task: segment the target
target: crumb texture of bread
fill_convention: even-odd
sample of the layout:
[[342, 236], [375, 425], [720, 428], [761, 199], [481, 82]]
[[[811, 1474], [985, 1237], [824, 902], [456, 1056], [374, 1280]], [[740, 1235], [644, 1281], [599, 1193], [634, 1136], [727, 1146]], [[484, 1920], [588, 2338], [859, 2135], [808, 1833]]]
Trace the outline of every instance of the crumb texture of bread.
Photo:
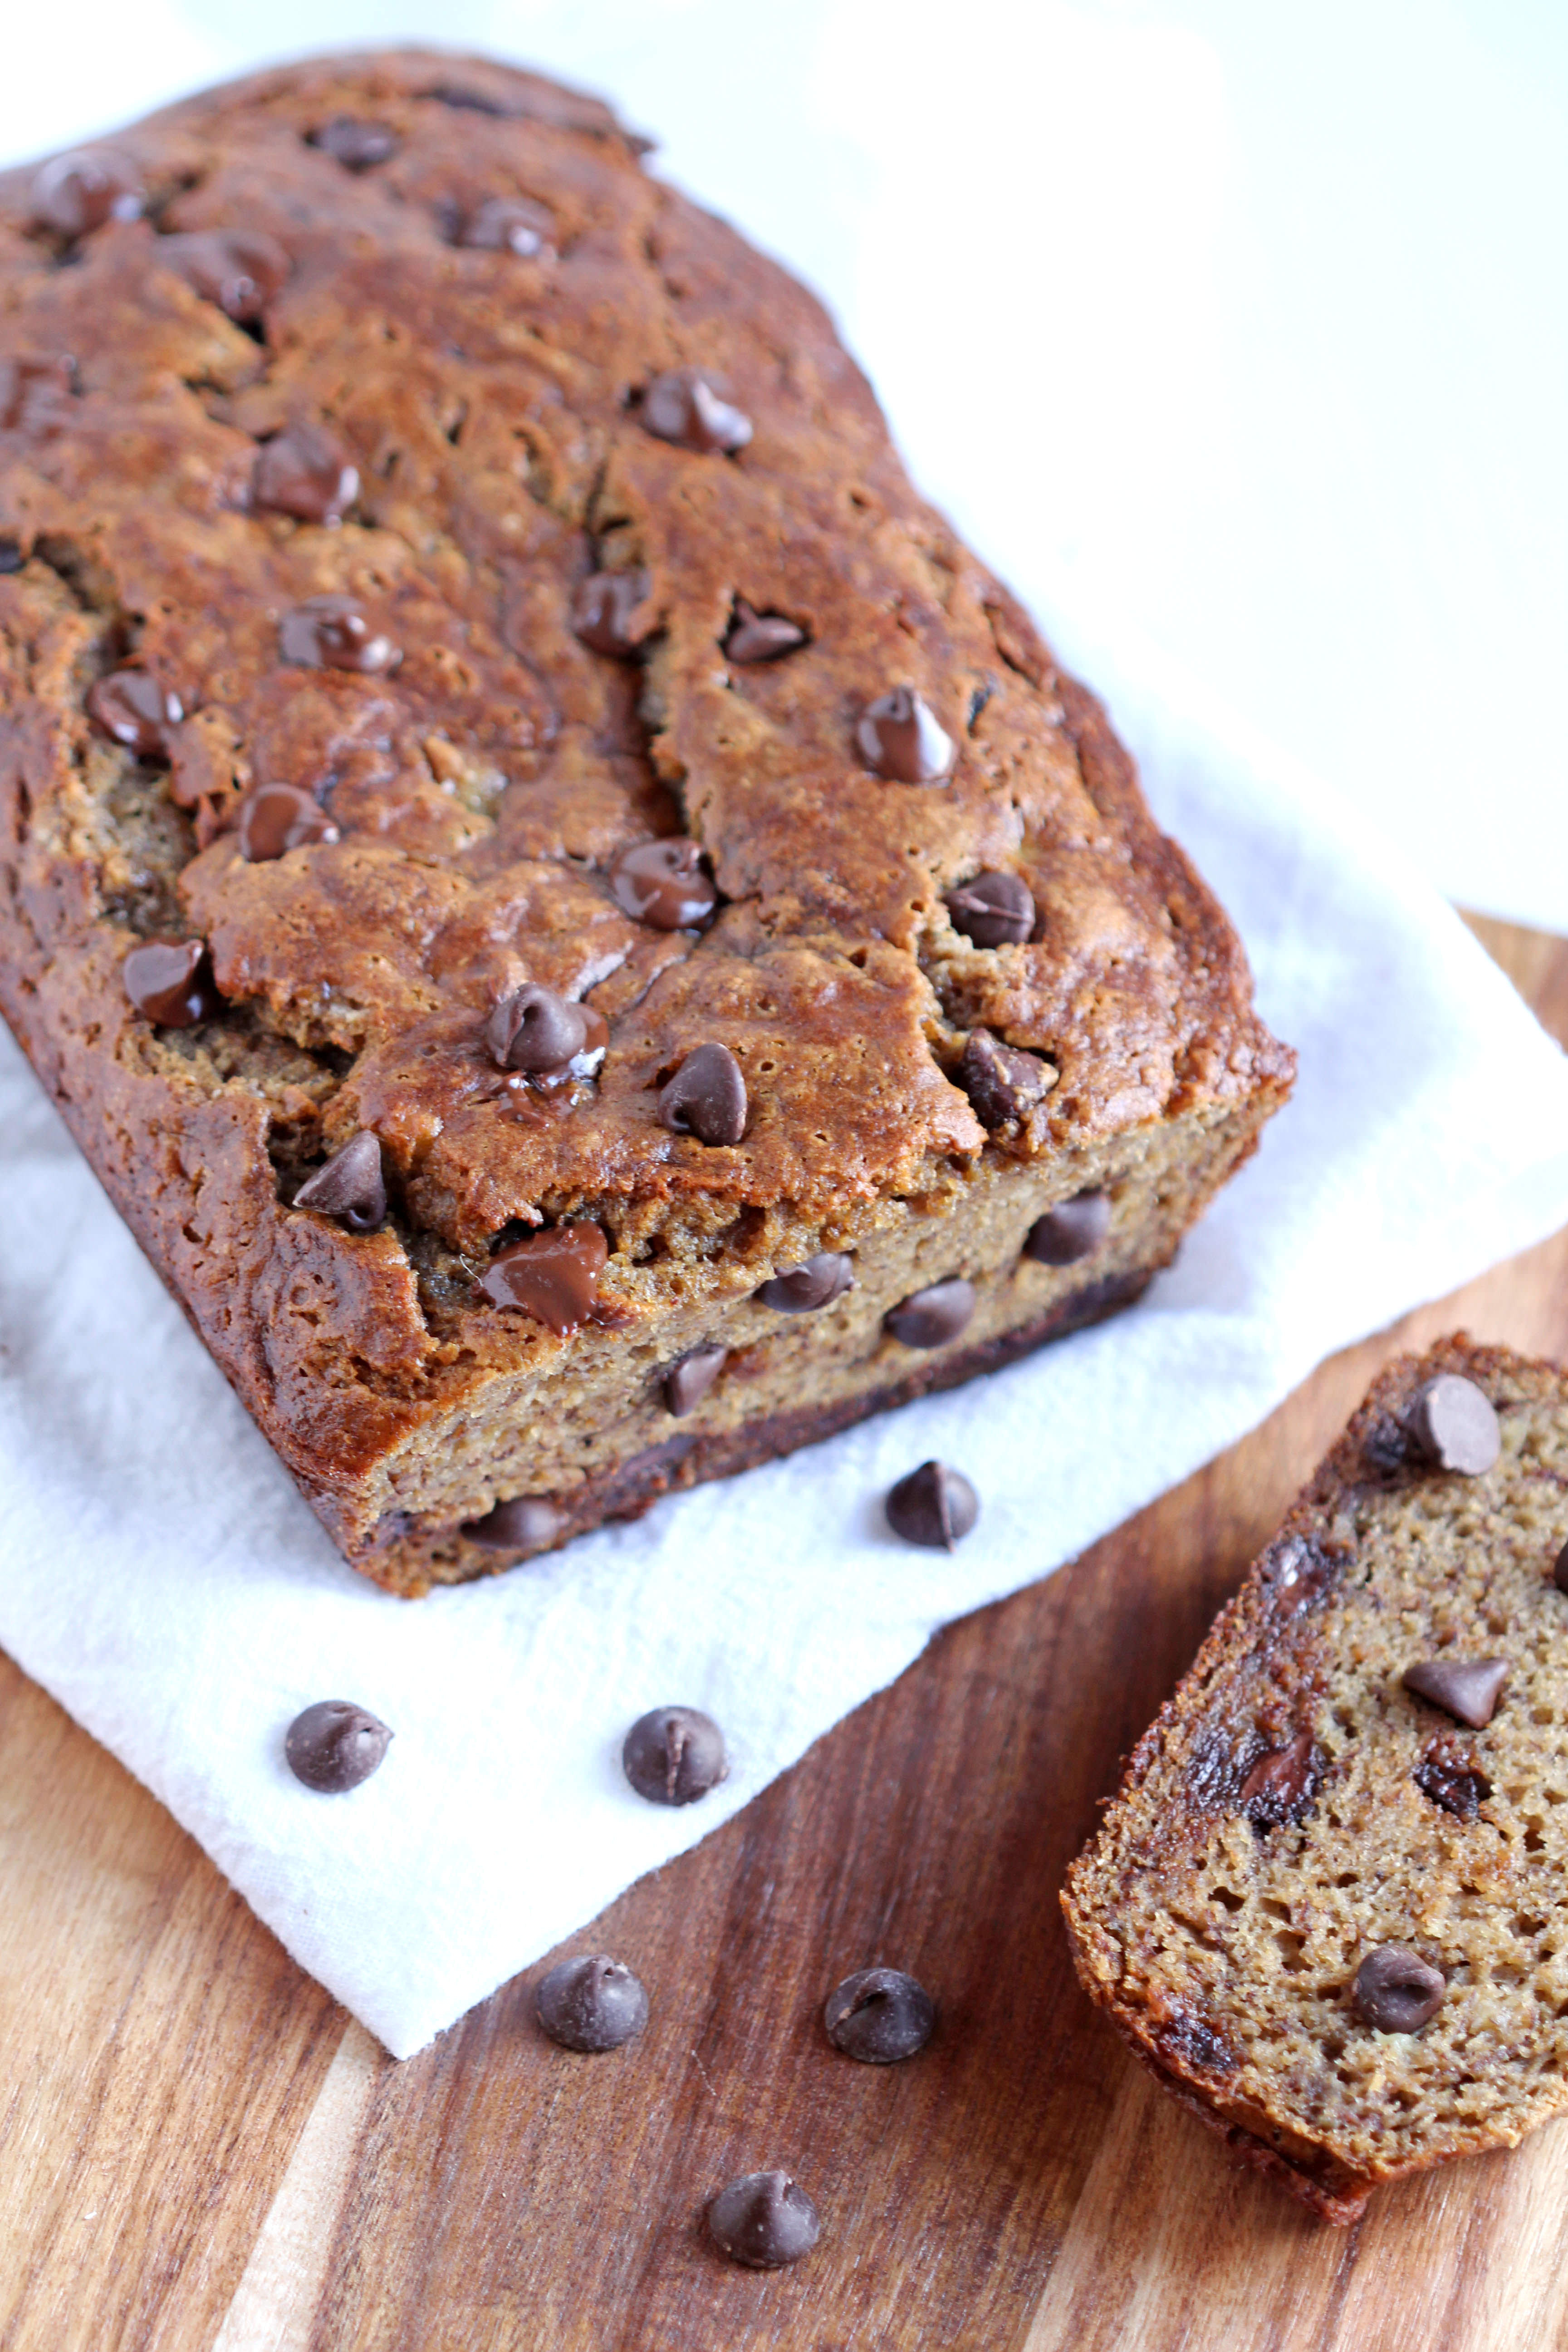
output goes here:
[[[0, 1005], [119, 1207], [348, 1557], [402, 1591], [498, 1564], [456, 1532], [500, 1498], [552, 1496], [562, 1530], [593, 1524], [587, 1496], [646, 1489], [627, 1465], [672, 1437], [659, 1381], [684, 1348], [723, 1343], [739, 1368], [695, 1408], [691, 1460], [738, 1459], [741, 1423], [827, 1427], [911, 1388], [879, 1320], [910, 1275], [977, 1283], [973, 1352], [1147, 1278], [1255, 1140], [1294, 1067], [1253, 1012], [1246, 958], [1220, 908], [1145, 809], [1131, 765], [1091, 695], [1059, 670], [1018, 605], [909, 487], [868, 388], [808, 293], [645, 168], [643, 149], [598, 101], [492, 62], [404, 50], [281, 67], [175, 105], [110, 142], [139, 198], [77, 236], [40, 214], [30, 172], [0, 173]], [[497, 1248], [572, 1221], [596, 1223], [608, 1246], [592, 1319], [566, 1333], [478, 1291]], [[499, 1066], [485, 1027], [498, 1004], [532, 985], [580, 1007], [605, 1045], [550, 1087]], [[203, 940], [216, 997], [190, 1026], [158, 1025], [128, 1000], [125, 959], [139, 944]], [[378, 1139], [390, 1208], [374, 1234], [292, 1203], [328, 1157], [364, 1131]], [[617, 860], [660, 839], [700, 859], [712, 919], [658, 928], [617, 884]], [[663, 1116], [660, 1098], [689, 1055], [720, 1045], [744, 1081], [744, 1131], [710, 1141]], [[823, 1251], [857, 1257], [853, 1303], [805, 1339], [751, 1303], [763, 1282]], [[1030, 1216], [1087, 1187], [1109, 1191], [1115, 1213], [1103, 1255], [1074, 1270], [1018, 1258]], [[920, 695], [946, 772], [914, 784], [865, 765], [879, 701]], [[985, 945], [954, 924], [948, 896], [998, 873], [1033, 914]], [[1015, 1056], [966, 1081], [978, 1031]], [[686, 426], [696, 380], [717, 441]]]
[[[1240, 2151], [1330, 2220], [1352, 2220], [1373, 2186], [1434, 2163], [1517, 2141], [1568, 2105], [1568, 1601], [1553, 1576], [1568, 1538], [1568, 1376], [1460, 1335], [1389, 1367], [1209, 1634], [1192, 1668], [1140, 1744], [1100, 1832], [1072, 1867], [1062, 1900], [1080, 1980], [1145, 2063]], [[1497, 1408], [1502, 1451], [1492, 1467], [1474, 1476], [1433, 1466], [1412, 1435], [1412, 1408], [1428, 1382], [1447, 1373], [1476, 1384]], [[1385, 1945], [1407, 1948], [1445, 1979], [1441, 2005], [1418, 2032], [1384, 2031], [1366, 2021], [1353, 1990], [1360, 1963]], [[1404, 1685], [1410, 1668], [1430, 1661], [1504, 1660], [1507, 1675], [1490, 1720], [1474, 1728]]]

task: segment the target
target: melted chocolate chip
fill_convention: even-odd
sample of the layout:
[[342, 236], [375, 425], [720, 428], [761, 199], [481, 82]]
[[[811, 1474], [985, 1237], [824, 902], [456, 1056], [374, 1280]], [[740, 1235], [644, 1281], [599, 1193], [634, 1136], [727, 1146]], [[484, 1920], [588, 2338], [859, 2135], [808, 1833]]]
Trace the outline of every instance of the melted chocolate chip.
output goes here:
[[495, 1007], [485, 1024], [485, 1042], [499, 1068], [542, 1074], [563, 1069], [583, 1050], [587, 1039], [587, 1023], [583, 1008], [541, 984], [531, 983], [514, 991]]
[[241, 855], [247, 862], [267, 862], [283, 856], [287, 850], [313, 844], [331, 845], [341, 840], [340, 831], [310, 794], [289, 783], [260, 785], [247, 795], [239, 809], [237, 840]]
[[464, 1523], [459, 1530], [466, 1538], [487, 1548], [508, 1550], [548, 1545], [560, 1534], [565, 1524], [562, 1513], [543, 1497], [522, 1496], [498, 1502], [489, 1512], [479, 1518]]
[[75, 361], [67, 354], [42, 357], [15, 356], [0, 361], [0, 430], [21, 430], [37, 438], [49, 438], [63, 430], [68, 420], [68, 406], [76, 381]]
[[1565, 1543], [1556, 1559], [1553, 1570], [1553, 1581], [1560, 1591], [1568, 1594], [1568, 1543]]
[[956, 1071], [956, 1080], [984, 1126], [991, 1131], [1026, 1118], [1055, 1083], [1056, 1072], [1036, 1055], [1001, 1044], [988, 1030], [980, 1027], [971, 1033]]
[[843, 1253], [819, 1253], [796, 1268], [784, 1269], [760, 1286], [753, 1296], [766, 1307], [790, 1314], [812, 1312], [831, 1304], [855, 1285], [852, 1256]]
[[1483, 1728], [1492, 1718], [1501, 1689], [1510, 1671], [1510, 1661], [1497, 1656], [1470, 1661], [1439, 1657], [1414, 1664], [1403, 1675], [1404, 1687], [1472, 1728]]
[[574, 593], [571, 614], [573, 630], [582, 642], [605, 656], [623, 657], [634, 653], [639, 639], [632, 622], [647, 600], [650, 583], [647, 572], [637, 569], [620, 572], [595, 572], [581, 582]]
[[658, 1095], [660, 1122], [677, 1135], [689, 1135], [709, 1146], [731, 1146], [743, 1138], [748, 1108], [744, 1076], [733, 1053], [724, 1045], [710, 1041], [694, 1048]]
[[954, 928], [976, 947], [987, 950], [1028, 941], [1036, 919], [1036, 904], [1032, 894], [1020, 877], [1011, 872], [986, 870], [945, 895], [944, 902]]
[[721, 2251], [731, 2261], [755, 2269], [773, 2269], [785, 2266], [808, 2255], [820, 2235], [820, 2221], [811, 2199], [785, 2171], [775, 2170], [749, 2174], [731, 2181], [712, 2200], [708, 2210], [709, 2230]]
[[918, 2053], [929, 2040], [936, 2023], [935, 2004], [915, 1978], [890, 1968], [874, 1967], [855, 1972], [837, 1986], [825, 2005], [824, 2021], [828, 2038], [840, 2052], [864, 2063], [882, 2064], [896, 2063]]
[[554, 258], [552, 215], [542, 205], [524, 198], [495, 197], [483, 202], [467, 219], [458, 236], [458, 244], [469, 248], [509, 251], [519, 257], [542, 260]]
[[974, 1528], [979, 1513], [979, 1498], [972, 1483], [961, 1474], [931, 1459], [896, 1483], [887, 1495], [884, 1507], [890, 1528], [909, 1543], [950, 1550]]
[[132, 751], [140, 759], [166, 761], [170, 752], [168, 730], [184, 718], [179, 698], [165, 691], [147, 671], [128, 668], [112, 672], [93, 681], [85, 698], [88, 714], [96, 730], [106, 738]]
[[711, 1718], [700, 1710], [678, 1705], [653, 1709], [636, 1721], [625, 1738], [622, 1759], [626, 1775], [633, 1789], [647, 1801], [665, 1806], [683, 1806], [701, 1799], [726, 1778], [729, 1768], [723, 1736]]
[[697, 454], [730, 454], [746, 446], [753, 436], [751, 419], [727, 402], [713, 381], [698, 369], [685, 368], [656, 376], [646, 391], [639, 414], [646, 429], [658, 437]]
[[551, 2039], [565, 2048], [583, 2053], [600, 2053], [620, 2047], [640, 2034], [648, 2021], [649, 2006], [646, 1989], [629, 1968], [603, 1954], [564, 1959], [549, 1970], [535, 1990], [535, 2011], [542, 2028]]
[[343, 1793], [360, 1785], [380, 1767], [394, 1735], [388, 1727], [373, 1714], [353, 1703], [333, 1700], [316, 1703], [303, 1710], [289, 1726], [285, 1741], [285, 1757], [296, 1778], [310, 1789], [325, 1793]]
[[779, 614], [758, 614], [746, 601], [737, 596], [734, 604], [734, 620], [722, 646], [727, 659], [740, 667], [771, 661], [806, 644], [806, 631]]
[[361, 1129], [309, 1178], [295, 1195], [293, 1205], [331, 1217], [355, 1233], [368, 1233], [380, 1227], [386, 1216], [387, 1200], [380, 1141], [373, 1131]]
[[1461, 1376], [1443, 1373], [1423, 1386], [1407, 1417], [1410, 1433], [1426, 1458], [1442, 1469], [1472, 1476], [1492, 1468], [1500, 1453], [1500, 1429], [1494, 1406], [1476, 1384]]
[[1430, 1744], [1411, 1776], [1428, 1800], [1464, 1822], [1473, 1822], [1478, 1816], [1479, 1805], [1491, 1796], [1491, 1782], [1473, 1758], [1453, 1753], [1446, 1741], [1437, 1740]]
[[856, 742], [865, 766], [885, 780], [918, 784], [943, 782], [951, 775], [956, 749], [920, 692], [900, 686], [868, 703], [856, 727]]
[[186, 1028], [213, 1017], [222, 1007], [204, 940], [196, 939], [181, 942], [153, 941], [131, 950], [121, 968], [124, 989], [134, 1008], [160, 1027]]
[[1392, 1475], [1405, 1465], [1410, 1457], [1413, 1442], [1407, 1429], [1391, 1414], [1379, 1413], [1363, 1432], [1362, 1442], [1363, 1455], [1369, 1467], [1380, 1475]]
[[374, 675], [393, 668], [401, 657], [399, 650], [388, 636], [374, 632], [357, 600], [342, 593], [324, 593], [311, 598], [283, 614], [279, 630], [280, 657], [292, 666], [331, 668]]
[[129, 157], [109, 147], [89, 147], [60, 154], [43, 164], [35, 174], [30, 188], [31, 216], [39, 225], [72, 240], [89, 234], [111, 219], [131, 220], [141, 215], [146, 196], [137, 168]]
[[693, 928], [708, 920], [717, 903], [717, 889], [702, 867], [701, 854], [695, 841], [676, 836], [637, 843], [619, 855], [607, 874], [611, 890], [626, 913], [658, 930]]
[[1353, 2000], [1363, 2021], [1373, 2029], [1410, 2034], [1422, 2029], [1443, 2002], [1447, 1988], [1443, 1975], [1407, 1947], [1391, 1944], [1378, 1947], [1359, 1964], [1353, 1981]]
[[489, 96], [464, 87], [443, 83], [420, 93], [422, 97], [439, 102], [453, 110], [472, 111], [496, 119], [508, 119], [511, 111], [507, 105]]
[[574, 1332], [588, 1316], [608, 1254], [606, 1240], [597, 1224], [582, 1222], [542, 1231], [497, 1253], [479, 1286], [481, 1294], [498, 1307], [521, 1308], [558, 1336]]
[[258, 455], [252, 480], [252, 502], [258, 509], [288, 514], [309, 523], [334, 526], [341, 521], [358, 494], [360, 476], [341, 443], [324, 427], [307, 422], [293, 425], [264, 445]]
[[973, 1317], [976, 1299], [973, 1285], [964, 1279], [954, 1276], [911, 1295], [884, 1316], [884, 1327], [892, 1338], [909, 1347], [929, 1350], [946, 1345], [961, 1334]]
[[693, 1349], [668, 1368], [663, 1378], [663, 1396], [668, 1410], [673, 1416], [681, 1417], [690, 1412], [710, 1391], [727, 1362], [728, 1351], [722, 1347], [716, 1346]]
[[1108, 1193], [1089, 1189], [1051, 1207], [1031, 1228], [1024, 1244], [1025, 1255], [1041, 1264], [1058, 1266], [1076, 1263], [1096, 1253], [1106, 1241], [1110, 1226], [1111, 1206]]
[[20, 546], [13, 538], [0, 538], [0, 575], [16, 573], [23, 568], [24, 559]]
[[287, 252], [276, 239], [262, 231], [226, 230], [179, 233], [160, 237], [156, 248], [157, 260], [184, 278], [199, 297], [216, 304], [231, 319], [241, 324], [257, 319], [288, 278], [292, 266]]
[[1255, 1829], [1264, 1832], [1281, 1825], [1298, 1823], [1304, 1816], [1317, 1792], [1323, 1767], [1310, 1731], [1301, 1731], [1286, 1747], [1266, 1752], [1251, 1768], [1240, 1790], [1240, 1803]]
[[352, 173], [362, 173], [387, 162], [398, 152], [402, 142], [397, 133], [387, 123], [345, 114], [335, 117], [309, 134], [309, 142]]

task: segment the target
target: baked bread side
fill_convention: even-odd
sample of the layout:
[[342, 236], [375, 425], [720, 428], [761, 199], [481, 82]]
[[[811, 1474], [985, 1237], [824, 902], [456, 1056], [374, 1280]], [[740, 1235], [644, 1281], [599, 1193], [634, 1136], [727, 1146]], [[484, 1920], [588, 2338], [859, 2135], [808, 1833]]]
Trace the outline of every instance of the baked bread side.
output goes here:
[[869, 392], [811, 297], [642, 168], [641, 151], [598, 102], [488, 62], [402, 52], [285, 68], [189, 100], [78, 159], [0, 181], [0, 1005], [117, 1203], [349, 1559], [398, 1591], [476, 1573], [996, 1361], [1135, 1297], [1288, 1091], [1292, 1064], [1253, 1013], [1245, 957], [1220, 908], [1145, 810], [1130, 763], [1091, 697], [1059, 671], [1015, 603], [909, 488]]
[[1460, 1337], [1391, 1364], [1206, 1639], [1192, 1668], [1141, 1742], [1100, 1832], [1073, 1866], [1062, 1899], [1079, 1979], [1144, 2063], [1240, 2153], [1330, 2221], [1352, 2221], [1374, 2185], [1431, 2164], [1517, 2140], [1568, 2105], [1568, 1778], [1561, 1735], [1568, 1706], [1568, 1597], [1553, 1575], [1568, 1547], [1568, 1379], [1558, 1370]]

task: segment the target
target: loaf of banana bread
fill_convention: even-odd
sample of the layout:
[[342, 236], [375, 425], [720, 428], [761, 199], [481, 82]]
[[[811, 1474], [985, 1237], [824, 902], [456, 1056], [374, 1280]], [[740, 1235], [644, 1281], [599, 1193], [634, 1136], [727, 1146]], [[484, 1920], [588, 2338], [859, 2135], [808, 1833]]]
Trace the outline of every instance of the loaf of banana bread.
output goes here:
[[1292, 1061], [1254, 1016], [1244, 954], [1215, 900], [1146, 813], [1130, 763], [1092, 698], [1059, 670], [1015, 602], [909, 488], [869, 391], [809, 295], [643, 167], [643, 147], [596, 101], [497, 64], [405, 51], [279, 68], [179, 105], [102, 144], [0, 180], [0, 1003], [114, 1201], [349, 1559], [395, 1591], [474, 1575], [1007, 1358], [1134, 1298], [1288, 1091]]
[[1191, 1670], [1141, 1743], [1100, 1832], [1073, 1867], [1063, 1900], [1079, 1978], [1146, 2064], [1247, 2158], [1330, 2221], [1353, 2221], [1373, 2185], [1447, 2158], [1513, 2143], [1568, 2105], [1568, 1377], [1554, 1368], [1460, 1338], [1390, 1366], [1208, 1636]]

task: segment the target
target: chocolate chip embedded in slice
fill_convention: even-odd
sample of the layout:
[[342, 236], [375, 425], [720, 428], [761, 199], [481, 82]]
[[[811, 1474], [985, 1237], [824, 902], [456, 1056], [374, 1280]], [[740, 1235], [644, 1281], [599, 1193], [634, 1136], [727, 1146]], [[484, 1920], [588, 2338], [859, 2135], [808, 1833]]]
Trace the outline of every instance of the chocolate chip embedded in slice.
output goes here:
[[1432, 1741], [1411, 1775], [1427, 1800], [1466, 1823], [1478, 1818], [1479, 1806], [1491, 1796], [1491, 1782], [1472, 1757], [1453, 1753], [1445, 1739]]
[[30, 185], [30, 205], [33, 220], [60, 236], [73, 239], [89, 235], [112, 219], [137, 219], [144, 207], [145, 193], [138, 169], [131, 158], [110, 147], [87, 147], [54, 157], [38, 168]]
[[165, 761], [170, 757], [169, 730], [180, 722], [184, 713], [179, 698], [163, 688], [150, 673], [135, 668], [121, 668], [93, 681], [88, 690], [85, 708], [97, 732], [148, 761]]
[[537, 1233], [497, 1253], [478, 1286], [484, 1297], [498, 1307], [521, 1308], [558, 1336], [565, 1336], [576, 1329], [588, 1315], [609, 1253], [605, 1238], [598, 1225], [583, 1221]]
[[682, 1417], [691, 1412], [714, 1386], [728, 1359], [728, 1350], [721, 1346], [694, 1349], [668, 1368], [663, 1378], [662, 1391], [667, 1408], [673, 1416]]
[[1408, 1947], [1390, 1943], [1373, 1949], [1359, 1965], [1353, 1981], [1353, 2001], [1364, 2022], [1374, 2030], [1412, 2034], [1421, 2029], [1436, 2012], [1445, 1998], [1447, 1984], [1443, 1975]]
[[498, 1067], [541, 1075], [564, 1067], [586, 1045], [588, 1024], [583, 1008], [540, 983], [530, 983], [508, 994], [493, 1010], [485, 1024], [485, 1043]]
[[890, 1528], [909, 1543], [950, 1550], [975, 1527], [979, 1513], [979, 1497], [970, 1480], [937, 1460], [930, 1460], [893, 1485], [886, 1496], [884, 1508]]
[[712, 2200], [708, 2210], [708, 2226], [717, 2246], [731, 2261], [752, 2268], [771, 2269], [787, 2266], [809, 2253], [820, 2236], [820, 2221], [812, 2200], [786, 2171], [773, 2170], [745, 2175], [731, 2181]]
[[359, 495], [360, 475], [341, 442], [322, 426], [308, 422], [295, 425], [261, 446], [252, 475], [252, 503], [258, 509], [287, 514], [308, 523], [335, 527]]
[[1058, 1266], [1076, 1263], [1098, 1252], [1108, 1237], [1111, 1217], [1110, 1197], [1100, 1190], [1088, 1190], [1051, 1207], [1030, 1229], [1024, 1244], [1024, 1254], [1037, 1263]]
[[1553, 1570], [1553, 1581], [1560, 1591], [1568, 1594], [1568, 1544], [1566, 1542], [1557, 1556]]
[[359, 1786], [380, 1767], [394, 1735], [388, 1727], [370, 1712], [353, 1703], [335, 1700], [316, 1703], [303, 1710], [289, 1726], [285, 1743], [285, 1757], [296, 1778], [312, 1790], [325, 1793], [342, 1793]]
[[309, 142], [344, 168], [357, 174], [383, 164], [397, 153], [403, 142], [392, 126], [375, 120], [344, 114], [336, 116], [309, 133]]
[[485, 201], [466, 220], [456, 241], [464, 247], [485, 250], [509, 251], [518, 257], [542, 261], [554, 258], [552, 215], [544, 205], [525, 198], [495, 196]]
[[856, 726], [856, 743], [866, 766], [885, 780], [917, 784], [942, 782], [949, 778], [956, 754], [954, 745], [919, 691], [900, 686], [868, 704]]
[[185, 1028], [214, 1017], [224, 1007], [212, 973], [205, 941], [197, 939], [182, 941], [152, 941], [132, 950], [121, 965], [122, 980], [128, 998], [138, 1012], [161, 1027]]
[[1468, 1661], [1440, 1657], [1414, 1664], [1402, 1676], [1404, 1686], [1472, 1728], [1483, 1728], [1492, 1718], [1500, 1694], [1510, 1670], [1510, 1661], [1496, 1656]]
[[1500, 1453], [1500, 1430], [1496, 1409], [1476, 1383], [1459, 1375], [1441, 1374], [1422, 1387], [1406, 1419], [1410, 1433], [1426, 1458], [1444, 1470], [1471, 1475], [1482, 1474], [1493, 1466]]
[[562, 1514], [552, 1503], [540, 1496], [515, 1496], [497, 1503], [488, 1514], [461, 1525], [460, 1533], [469, 1540], [489, 1549], [509, 1550], [546, 1546], [557, 1538], [566, 1523]]
[[1285, 1747], [1268, 1751], [1254, 1763], [1240, 1789], [1241, 1806], [1255, 1829], [1263, 1832], [1301, 1821], [1315, 1796], [1321, 1779], [1322, 1761], [1310, 1729], [1298, 1733]]
[[718, 890], [703, 868], [700, 845], [687, 837], [677, 836], [636, 843], [619, 854], [608, 872], [608, 884], [618, 903], [630, 917], [662, 931], [696, 927], [706, 921], [717, 905]]
[[646, 1989], [629, 1967], [599, 1953], [562, 1960], [545, 1974], [535, 1990], [535, 2011], [543, 2032], [561, 2046], [582, 2053], [601, 2053], [622, 2046], [641, 2033], [648, 2021], [649, 2006]]
[[944, 895], [944, 902], [954, 928], [976, 947], [986, 950], [1028, 941], [1036, 919], [1036, 902], [1026, 884], [1017, 875], [1005, 871], [986, 870]]
[[884, 1327], [890, 1336], [905, 1346], [929, 1350], [947, 1344], [961, 1334], [972, 1318], [976, 1302], [973, 1285], [962, 1277], [952, 1277], [911, 1295], [884, 1316]]
[[0, 574], [13, 574], [23, 569], [24, 558], [20, 545], [16, 539], [0, 537]]
[[743, 1074], [734, 1054], [724, 1045], [710, 1041], [693, 1049], [661, 1091], [658, 1099], [659, 1118], [665, 1127], [678, 1135], [689, 1135], [708, 1146], [731, 1146], [740, 1142], [744, 1133], [748, 1104]]
[[292, 265], [287, 251], [274, 237], [262, 231], [226, 230], [180, 233], [159, 237], [154, 257], [164, 267], [177, 273], [202, 299], [211, 301], [238, 323], [256, 320], [289, 276]]
[[285, 613], [278, 627], [281, 660], [294, 666], [331, 668], [364, 674], [376, 674], [391, 670], [401, 658], [400, 650], [387, 635], [374, 631], [358, 601], [342, 593], [322, 593]]
[[634, 617], [647, 603], [651, 581], [647, 571], [636, 569], [619, 572], [597, 571], [580, 582], [574, 593], [571, 610], [572, 627], [578, 639], [597, 652], [615, 657], [625, 657], [634, 653], [640, 639], [634, 627]]
[[762, 1304], [776, 1311], [793, 1314], [814, 1312], [828, 1305], [854, 1286], [853, 1260], [847, 1253], [819, 1253], [799, 1266], [782, 1270], [752, 1294]]
[[340, 831], [311, 794], [292, 784], [276, 783], [257, 787], [241, 803], [237, 831], [239, 852], [247, 862], [268, 862], [297, 847], [313, 845], [335, 845], [341, 838]]
[[727, 659], [737, 666], [753, 665], [773, 660], [805, 645], [807, 641], [805, 630], [779, 614], [758, 614], [745, 600], [737, 596], [734, 603], [734, 620], [722, 646]]
[[731, 454], [747, 445], [753, 435], [751, 419], [724, 398], [718, 384], [700, 370], [686, 367], [658, 375], [647, 385], [639, 412], [644, 427], [655, 436], [697, 454]]
[[904, 1971], [875, 1966], [854, 1973], [837, 1987], [825, 2004], [824, 2021], [829, 2039], [840, 2052], [866, 2063], [894, 2063], [918, 2053], [929, 2040], [936, 2023], [936, 2006], [921, 1983]]
[[361, 1129], [309, 1178], [295, 1195], [293, 1205], [331, 1217], [353, 1232], [363, 1234], [376, 1230], [386, 1218], [387, 1202], [380, 1140], [373, 1131]]
[[971, 1033], [956, 1071], [956, 1080], [982, 1123], [991, 1131], [1026, 1118], [1056, 1083], [1057, 1072], [1035, 1055], [1002, 1044], [987, 1030], [980, 1027]]
[[725, 1779], [729, 1767], [723, 1737], [714, 1720], [698, 1709], [669, 1705], [650, 1711], [639, 1718], [626, 1734], [623, 1748], [623, 1768], [633, 1789], [647, 1801], [665, 1806], [682, 1806], [700, 1800]]

